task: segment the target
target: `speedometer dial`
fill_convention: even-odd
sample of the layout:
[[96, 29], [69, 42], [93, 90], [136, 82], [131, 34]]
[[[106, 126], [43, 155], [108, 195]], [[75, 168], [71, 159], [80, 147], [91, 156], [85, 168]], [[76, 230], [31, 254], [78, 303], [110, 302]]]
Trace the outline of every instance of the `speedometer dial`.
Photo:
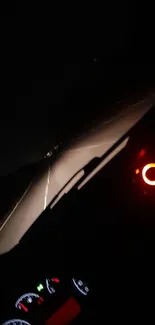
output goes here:
[[82, 294], [86, 296], [88, 295], [89, 289], [86, 283], [83, 281], [82, 280], [73, 278], [72, 281], [77, 290]]
[[16, 308], [25, 312], [28, 312], [31, 307], [31, 305], [41, 305], [43, 302], [44, 301], [42, 297], [35, 293], [27, 293], [23, 295], [16, 301], [15, 306]]
[[19, 319], [11, 319], [13, 320], [9, 320], [2, 324], [3, 325], [29, 325], [31, 324], [23, 320]]
[[58, 278], [54, 277], [52, 278], [50, 278], [46, 279], [46, 285], [47, 289], [50, 294], [54, 294], [56, 292], [57, 288], [58, 284], [59, 286], [60, 280]]

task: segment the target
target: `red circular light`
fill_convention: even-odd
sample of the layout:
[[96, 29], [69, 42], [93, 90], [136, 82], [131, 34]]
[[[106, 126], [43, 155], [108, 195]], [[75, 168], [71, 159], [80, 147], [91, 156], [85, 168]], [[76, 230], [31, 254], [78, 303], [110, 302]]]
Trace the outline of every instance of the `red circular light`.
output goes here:
[[146, 184], [153, 186], [155, 186], [155, 180], [151, 180], [147, 178], [149, 177], [146, 176], [147, 171], [151, 168], [155, 168], [155, 163], [150, 163], [148, 164], [143, 168], [142, 173], [143, 180], [144, 180]]

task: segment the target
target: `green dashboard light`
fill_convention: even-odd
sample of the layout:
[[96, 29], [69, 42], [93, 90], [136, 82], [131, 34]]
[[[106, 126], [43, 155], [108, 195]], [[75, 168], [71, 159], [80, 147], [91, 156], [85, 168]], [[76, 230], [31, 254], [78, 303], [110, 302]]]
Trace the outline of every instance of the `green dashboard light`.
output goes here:
[[39, 292], [44, 289], [43, 285], [41, 284], [40, 283], [37, 287], [37, 289]]

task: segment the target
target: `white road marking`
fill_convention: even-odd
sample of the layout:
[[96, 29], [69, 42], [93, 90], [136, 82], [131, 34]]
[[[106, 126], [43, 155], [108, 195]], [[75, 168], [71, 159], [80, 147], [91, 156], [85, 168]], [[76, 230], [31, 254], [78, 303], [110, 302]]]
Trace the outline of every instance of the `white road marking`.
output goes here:
[[46, 209], [47, 205], [48, 190], [49, 188], [50, 174], [50, 166], [49, 166], [47, 175], [47, 179], [45, 191], [44, 206], [44, 211]]

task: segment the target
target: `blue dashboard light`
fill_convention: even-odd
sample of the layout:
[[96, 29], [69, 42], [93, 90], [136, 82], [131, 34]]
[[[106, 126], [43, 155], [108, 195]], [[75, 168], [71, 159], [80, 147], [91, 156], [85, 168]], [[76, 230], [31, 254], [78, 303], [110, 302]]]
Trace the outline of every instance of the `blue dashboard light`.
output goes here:
[[32, 325], [26, 321], [19, 319], [11, 319], [13, 320], [9, 320], [2, 324], [3, 325]]
[[86, 283], [79, 279], [80, 280], [78, 280], [74, 278], [72, 278], [72, 281], [77, 290], [83, 295], [87, 296], [88, 292], [89, 294], [89, 289]]

